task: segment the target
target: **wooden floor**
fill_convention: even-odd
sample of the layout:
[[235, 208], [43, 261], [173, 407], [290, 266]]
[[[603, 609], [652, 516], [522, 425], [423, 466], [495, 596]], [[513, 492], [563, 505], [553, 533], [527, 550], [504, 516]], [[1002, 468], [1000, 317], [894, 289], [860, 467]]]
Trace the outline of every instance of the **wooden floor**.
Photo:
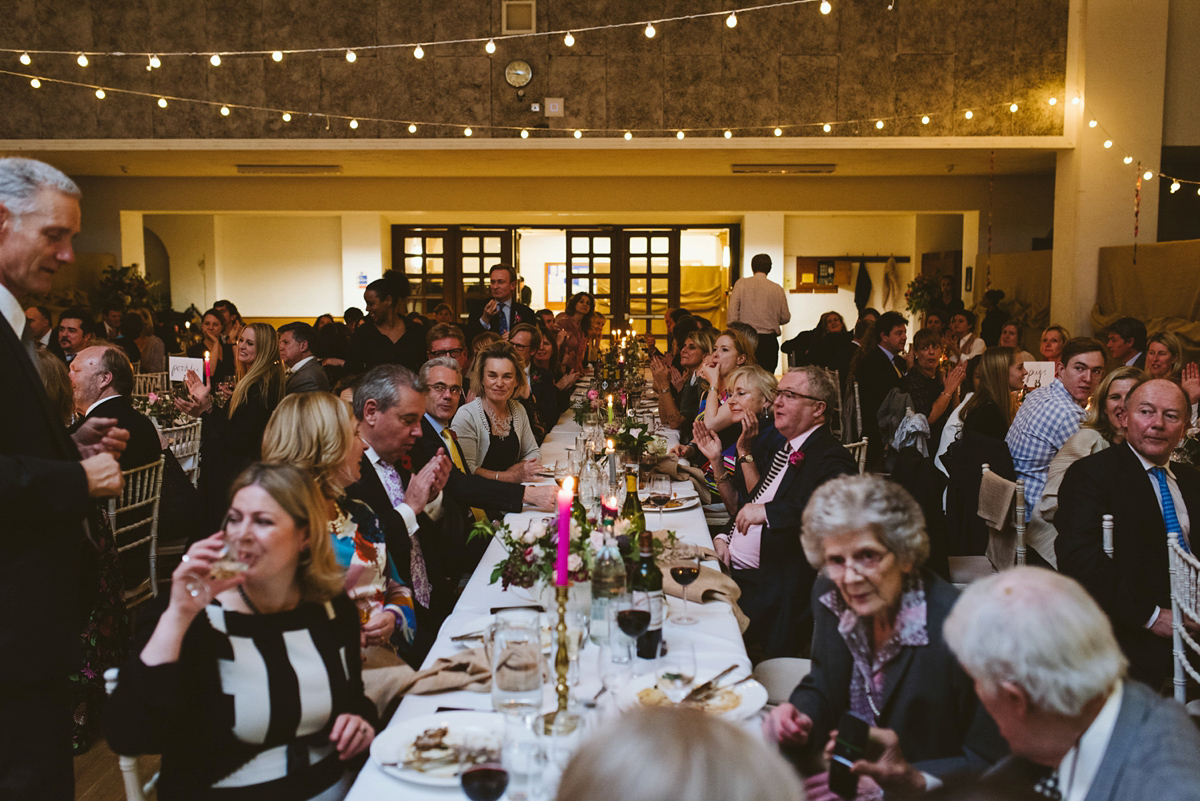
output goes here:
[[[104, 741], [98, 741], [84, 754], [74, 758], [76, 801], [124, 801], [125, 797], [123, 781], [116, 757]], [[147, 756], [139, 759], [143, 783], [158, 770], [159, 756]]]

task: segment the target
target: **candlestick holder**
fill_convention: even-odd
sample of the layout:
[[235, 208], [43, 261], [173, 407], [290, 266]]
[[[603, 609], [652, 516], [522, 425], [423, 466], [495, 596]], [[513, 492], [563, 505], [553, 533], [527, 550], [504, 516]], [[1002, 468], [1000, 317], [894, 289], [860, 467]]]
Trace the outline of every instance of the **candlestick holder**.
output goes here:
[[558, 711], [563, 712], [568, 708], [569, 695], [568, 674], [570, 665], [566, 616], [570, 584], [556, 585], [555, 590], [557, 607], [556, 646], [554, 665], [556, 678], [555, 687], [557, 698], [557, 710], [545, 714], [543, 718], [544, 731], [549, 734]]

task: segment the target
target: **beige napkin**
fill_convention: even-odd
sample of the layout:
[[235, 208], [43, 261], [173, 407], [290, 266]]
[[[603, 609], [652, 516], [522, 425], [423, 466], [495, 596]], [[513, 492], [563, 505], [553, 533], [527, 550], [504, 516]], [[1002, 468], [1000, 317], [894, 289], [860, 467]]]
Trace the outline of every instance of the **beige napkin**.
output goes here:
[[1016, 557], [1016, 535], [1013, 519], [1012, 509], [1015, 498], [1016, 484], [991, 471], [983, 474], [979, 497], [978, 515], [987, 523], [989, 536], [986, 554], [989, 560], [998, 571], [1014, 566]]
[[489, 692], [491, 687], [491, 674], [490, 663], [483, 647], [463, 651], [452, 656], [440, 658], [429, 668], [417, 672], [397, 657], [396, 664], [382, 665], [369, 654], [363, 670], [363, 680], [367, 695], [375, 702], [381, 713], [393, 699], [405, 694], [428, 694], [456, 690], [466, 690], [476, 692]]
[[[734, 580], [718, 570], [701, 566], [696, 580], [688, 586], [688, 601], [703, 603], [711, 601], [726, 601], [732, 609], [739, 626], [740, 631], [744, 632], [748, 626], [749, 620], [741, 610], [737, 603], [740, 596], [740, 589]], [[683, 598], [683, 587], [676, 582], [670, 574], [671, 550], [665, 550], [662, 555], [660, 569], [663, 575], [663, 589], [667, 595]], [[716, 553], [709, 548], [693, 546], [702, 559], [716, 559]], [[665, 540], [667, 531], [652, 532], [656, 539]]]
[[681, 465], [677, 457], [673, 456], [668, 456], [660, 459], [654, 470], [666, 475], [677, 481], [690, 481], [696, 490], [702, 504], [707, 505], [712, 502], [712, 496], [703, 470], [696, 467]]

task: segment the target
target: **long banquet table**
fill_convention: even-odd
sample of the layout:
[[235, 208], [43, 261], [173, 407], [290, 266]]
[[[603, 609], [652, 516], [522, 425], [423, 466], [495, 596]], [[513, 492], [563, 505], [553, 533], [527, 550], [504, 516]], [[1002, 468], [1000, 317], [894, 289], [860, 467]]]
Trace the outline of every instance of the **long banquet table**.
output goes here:
[[[683, 599], [668, 597], [667, 619], [664, 625], [664, 636], [669, 640], [686, 640], [694, 643], [698, 684], [735, 662], [738, 666], [732, 677], [749, 675], [751, 668], [737, 622], [729, 604], [719, 601], [700, 604], [689, 597], [689, 612], [700, 621], [692, 626], [673, 626], [669, 618], [683, 613]], [[456, 653], [460, 649], [449, 638], [468, 629], [463, 628], [496, 606], [528, 604], [530, 598], [517, 592], [505, 591], [488, 581], [492, 569], [505, 553], [499, 541], [493, 539], [466, 586], [452, 614], [446, 620], [422, 668], [429, 668], [438, 658]], [[447, 799], [464, 797], [459, 787], [442, 788], [413, 784], [388, 776], [369, 758], [347, 797], [351, 801], [374, 801], [385, 798], [424, 799]], [[429, 695], [410, 695], [403, 699], [389, 725], [438, 712], [442, 708], [492, 711], [490, 693], [456, 691]], [[665, 513], [663, 527], [675, 531], [682, 542], [709, 547], [713, 546], [701, 506]], [[573, 444], [581, 428], [567, 412], [541, 445], [542, 463], [553, 466]], [[590, 699], [600, 690], [596, 645], [589, 643], [580, 651], [580, 683], [571, 690], [575, 697]], [[505, 519], [517, 530], [523, 530], [533, 519], [547, 516], [545, 511], [510, 513]], [[675, 481], [673, 489], [681, 497], [696, 494], [689, 483]], [[545, 685], [545, 712], [556, 707], [551, 685]], [[647, 525], [657, 528], [657, 512], [647, 507]], [[677, 432], [665, 432], [670, 445], [678, 442]]]

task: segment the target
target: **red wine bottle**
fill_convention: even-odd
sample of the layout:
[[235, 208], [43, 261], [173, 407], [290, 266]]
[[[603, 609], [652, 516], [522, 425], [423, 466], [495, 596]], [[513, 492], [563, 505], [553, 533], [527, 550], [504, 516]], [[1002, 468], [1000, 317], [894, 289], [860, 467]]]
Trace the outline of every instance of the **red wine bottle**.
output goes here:
[[664, 598], [662, 584], [662, 574], [655, 561], [653, 549], [653, 535], [648, 531], [642, 530], [639, 540], [640, 552], [639, 562], [634, 571], [630, 587], [633, 592], [646, 592], [649, 602], [650, 622], [645, 632], [637, 637], [636, 648], [638, 657], [645, 659], [655, 659], [662, 636], [662, 628], [664, 613]]

